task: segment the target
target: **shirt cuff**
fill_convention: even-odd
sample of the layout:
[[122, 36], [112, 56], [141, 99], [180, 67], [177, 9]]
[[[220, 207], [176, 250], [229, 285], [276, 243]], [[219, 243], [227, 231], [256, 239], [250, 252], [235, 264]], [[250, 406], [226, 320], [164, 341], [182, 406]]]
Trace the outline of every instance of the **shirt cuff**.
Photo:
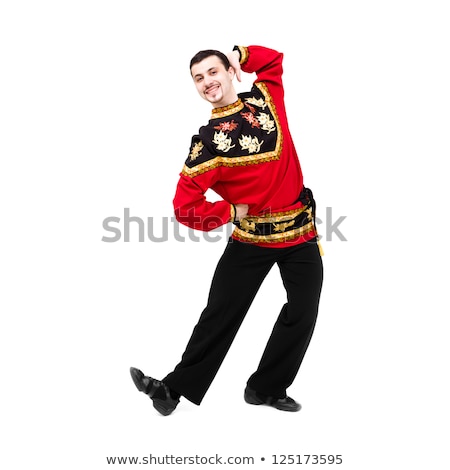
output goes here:
[[239, 60], [241, 65], [245, 63], [248, 59], [249, 54], [248, 49], [248, 47], [242, 46], [236, 46], [238, 45], [234, 46], [233, 51], [236, 50], [239, 52], [240, 56], [240, 60]]
[[236, 213], [236, 209], [234, 204], [231, 204], [230, 207], [230, 222], [235, 222]]

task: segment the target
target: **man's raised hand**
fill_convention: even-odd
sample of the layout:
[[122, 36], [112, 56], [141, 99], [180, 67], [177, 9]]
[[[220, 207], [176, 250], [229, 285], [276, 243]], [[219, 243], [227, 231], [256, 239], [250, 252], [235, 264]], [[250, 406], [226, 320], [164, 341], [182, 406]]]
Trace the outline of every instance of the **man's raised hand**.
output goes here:
[[227, 57], [229, 61], [235, 72], [237, 80], [241, 83], [241, 70], [240, 59], [240, 55], [239, 51], [235, 50], [227, 54]]

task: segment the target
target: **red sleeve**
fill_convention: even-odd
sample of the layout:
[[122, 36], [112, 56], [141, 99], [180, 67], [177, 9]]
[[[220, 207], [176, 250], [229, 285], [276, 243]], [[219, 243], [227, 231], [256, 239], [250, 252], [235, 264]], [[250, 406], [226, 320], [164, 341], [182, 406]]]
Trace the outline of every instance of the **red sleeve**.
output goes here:
[[209, 171], [194, 178], [181, 174], [177, 187], [175, 197], [173, 201], [176, 219], [181, 223], [191, 228], [204, 231], [210, 231], [231, 221], [234, 216], [234, 207], [229, 203], [225, 201], [210, 202], [206, 200], [205, 193], [214, 183], [217, 177], [218, 169]]
[[282, 66], [283, 58], [283, 54], [272, 49], [266, 48], [262, 46], [249, 46], [247, 47], [241, 46], [234, 47], [239, 51], [242, 70], [247, 73], [256, 73], [257, 77], [256, 82], [264, 82], [270, 87], [272, 92], [283, 95], [282, 76], [283, 70]]

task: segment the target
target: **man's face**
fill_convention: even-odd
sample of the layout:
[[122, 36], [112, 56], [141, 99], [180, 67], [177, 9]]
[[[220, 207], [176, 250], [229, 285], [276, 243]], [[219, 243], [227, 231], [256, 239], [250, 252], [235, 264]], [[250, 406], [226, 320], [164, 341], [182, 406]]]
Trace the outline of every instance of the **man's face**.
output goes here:
[[234, 71], [232, 67], [227, 71], [218, 56], [213, 55], [206, 58], [200, 62], [192, 66], [191, 71], [192, 76], [198, 92], [202, 98], [212, 103], [214, 107], [222, 107], [231, 104], [237, 100], [237, 96], [232, 81], [234, 77]]

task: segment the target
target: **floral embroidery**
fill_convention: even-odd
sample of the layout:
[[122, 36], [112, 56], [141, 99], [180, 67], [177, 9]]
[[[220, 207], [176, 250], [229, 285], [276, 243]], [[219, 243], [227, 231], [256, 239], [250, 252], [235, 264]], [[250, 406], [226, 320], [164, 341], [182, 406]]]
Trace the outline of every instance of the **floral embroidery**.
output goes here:
[[239, 140], [242, 150], [248, 150], [249, 153], [252, 153], [259, 152], [262, 145], [264, 141], [259, 142], [258, 138], [257, 137], [253, 137], [250, 135], [248, 136], [244, 136], [240, 139]]
[[245, 105], [254, 115], [256, 111], [256, 109], [247, 102], [246, 102]]
[[271, 132], [276, 130], [274, 120], [270, 120], [270, 115], [265, 113], [260, 113], [257, 118], [259, 123], [262, 127], [263, 130], [267, 131], [268, 134], [272, 133]]
[[189, 155], [191, 161], [195, 161], [201, 154], [204, 147], [204, 145], [201, 140], [200, 142], [195, 143], [190, 154]]
[[[283, 147], [283, 133], [278, 115], [267, 87], [264, 83], [260, 82], [255, 84], [261, 94], [262, 98], [257, 100], [254, 95], [249, 99], [247, 97], [225, 108], [214, 108], [212, 118], [217, 126], [220, 122], [231, 121], [234, 117], [239, 127], [234, 132], [239, 136], [232, 140], [228, 137], [234, 134], [225, 130], [210, 127], [211, 133], [208, 141], [216, 148], [212, 141], [214, 140], [216, 144], [226, 152], [234, 147], [233, 151], [227, 152], [202, 154], [202, 158], [197, 158], [198, 162], [188, 158], [182, 170], [182, 174], [191, 178], [223, 166], [229, 168], [240, 166], [256, 165], [267, 162], [279, 160]], [[242, 124], [246, 127], [244, 119], [239, 113], [249, 111], [250, 107], [243, 104], [247, 101], [256, 107], [256, 112], [252, 115], [261, 130], [251, 129], [251, 125], [248, 126], [249, 131], [243, 133], [238, 131]], [[277, 231], [271, 236], [276, 237], [286, 237], [288, 232]], [[260, 124], [258, 113], [264, 114], [264, 110], [270, 117], [269, 121], [265, 117], [261, 117], [264, 124]], [[271, 119], [275, 121], [275, 132], [270, 131], [271, 127], [268, 123]], [[196, 154], [200, 155], [200, 146], [197, 153], [193, 150], [196, 148], [192, 144], [191, 153], [196, 159]], [[240, 238], [250, 233], [241, 230]], [[291, 220], [271, 220], [270, 222], [283, 222]], [[260, 128], [266, 124], [267, 131]], [[293, 234], [297, 229], [288, 231]], [[268, 138], [264, 138], [264, 134], [268, 134]], [[257, 138], [252, 137], [257, 133]]]
[[259, 107], [263, 109], [267, 106], [267, 104], [264, 100], [263, 98], [257, 99], [254, 97], [246, 99], [246, 104], [249, 103]]
[[227, 137], [227, 133], [226, 135], [222, 130], [219, 132], [215, 132], [214, 136], [213, 143], [216, 144], [218, 150], [222, 151], [227, 152], [236, 145], [232, 145], [232, 139]]
[[248, 121], [251, 125], [253, 129], [255, 127], [260, 128], [260, 124], [257, 119], [251, 112], [247, 112], [245, 113], [241, 112], [242, 117]]
[[238, 123], [236, 123], [233, 119], [230, 123], [229, 121], [219, 123], [219, 125], [218, 126], [214, 126], [214, 129], [222, 131], [227, 133], [232, 131], [238, 128]]

